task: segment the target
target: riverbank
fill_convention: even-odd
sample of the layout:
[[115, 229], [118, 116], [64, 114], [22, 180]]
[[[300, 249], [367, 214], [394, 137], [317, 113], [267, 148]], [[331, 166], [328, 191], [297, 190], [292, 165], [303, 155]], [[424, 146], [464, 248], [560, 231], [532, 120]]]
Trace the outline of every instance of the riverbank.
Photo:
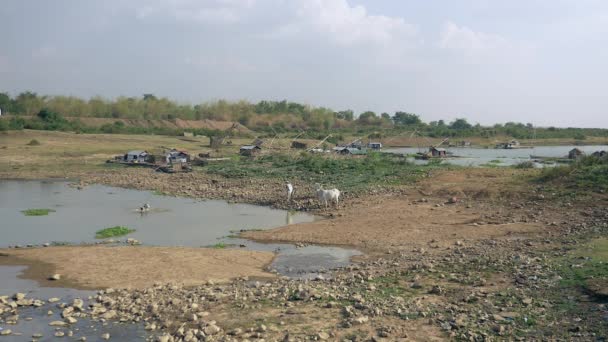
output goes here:
[[[295, 179], [296, 197], [295, 203], [286, 203], [281, 195], [285, 179], [268, 172], [266, 177], [229, 177], [200, 170], [189, 174], [166, 175], [126, 168], [108, 169], [99, 164], [87, 168], [62, 170], [56, 160], [55, 167], [28, 169], [28, 163], [15, 169], [2, 168], [0, 177], [50, 177], [63, 174], [81, 180], [73, 185], [80, 188], [97, 183], [196, 198], [213, 198], [313, 211], [324, 214], [330, 219], [279, 228], [268, 231], [245, 232], [242, 236], [262, 241], [277, 241], [354, 246], [366, 253], [349, 266], [325, 273], [312, 281], [280, 278], [259, 281], [235, 280], [227, 283], [187, 286], [164, 284], [100, 292], [85, 303], [82, 310], [73, 309], [78, 318], [122, 322], [143, 322], [152, 336], [160, 341], [193, 340], [198, 339], [237, 341], [255, 339], [293, 341], [312, 340], [365, 341], [444, 340], [451, 339], [479, 341], [496, 339], [519, 340], [536, 339], [593, 340], [606, 339], [608, 307], [601, 290], [604, 284], [581, 281], [590, 275], [606, 280], [605, 252], [586, 253], [592, 242], [608, 233], [608, 195], [600, 193], [586, 193], [530, 181], [539, 170], [510, 168], [500, 169], [429, 169], [412, 179], [401, 173], [399, 181], [376, 185], [383, 175], [370, 174], [364, 191], [348, 193], [339, 208], [320, 209], [309, 190], [311, 179], [302, 177]], [[0, 299], [2, 323], [20, 311], [18, 301], [8, 298]], [[187, 275], [167, 275], [168, 283], [181, 282]], [[84, 247], [75, 258], [95, 252]], [[138, 276], [137, 264], [124, 268]], [[184, 260], [188, 267], [196, 267], [196, 263]], [[65, 258], [66, 268], [73, 260]]]
[[[70, 246], [66, 247], [55, 247], [16, 249], [0, 249], [0, 265], [26, 265], [25, 278], [35, 280], [43, 286], [83, 289], [125, 288], [141, 289], [152, 286], [156, 283], [167, 283], [176, 282], [186, 286], [200, 285], [209, 282], [226, 282], [240, 277], [271, 278], [276, 276], [263, 270], [273, 261], [274, 253], [231, 249], [190, 248], [176, 247], [109, 246]], [[60, 280], [48, 280], [54, 274], [61, 274]]]

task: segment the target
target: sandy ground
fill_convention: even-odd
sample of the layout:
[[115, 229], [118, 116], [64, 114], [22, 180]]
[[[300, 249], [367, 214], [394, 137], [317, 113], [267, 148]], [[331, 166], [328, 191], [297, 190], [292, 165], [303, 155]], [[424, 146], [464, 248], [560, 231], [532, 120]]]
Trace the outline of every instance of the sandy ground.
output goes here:
[[466, 208], [462, 205], [447, 205], [440, 207], [427, 203], [415, 203], [406, 198], [387, 198], [376, 197], [367, 200], [371, 203], [367, 207], [355, 206], [341, 211], [339, 218], [289, 226], [267, 231], [253, 231], [244, 233], [244, 237], [264, 241], [288, 241], [321, 244], [356, 246], [365, 249], [377, 250], [396, 249], [426, 245], [443, 246], [452, 245], [458, 241], [470, 241], [484, 239], [494, 239], [507, 236], [531, 234], [542, 229], [543, 225], [536, 223], [485, 223], [475, 208]]
[[[178, 282], [186, 286], [202, 284], [208, 281], [221, 282], [240, 277], [275, 277], [270, 273], [264, 272], [263, 268], [273, 260], [275, 254], [268, 252], [171, 247], [141, 247], [123, 246], [119, 247], [101, 246], [84, 246], [80, 247], [56, 247], [25, 249], [8, 249], [0, 250], [0, 264], [21, 265], [29, 265], [24, 277], [42, 282], [43, 285], [62, 286], [69, 285], [87, 289], [94, 289], [111, 287], [118, 288], [142, 288], [149, 287], [156, 283], [171, 283]], [[59, 282], [50, 283], [46, 278], [56, 273], [61, 274], [62, 278]]]
[[[244, 237], [256, 240], [267, 241], [302, 242], [318, 244], [347, 245], [369, 250], [406, 249], [423, 246], [444, 247], [458, 242], [519, 237], [534, 234], [546, 228], [545, 224], [523, 219], [518, 215], [512, 214], [508, 209], [510, 202], [517, 202], [522, 184], [512, 181], [513, 170], [468, 170], [440, 171], [416, 185], [405, 189], [402, 194], [394, 193], [383, 195], [379, 194], [351, 199], [348, 204], [334, 211], [332, 219], [283, 227], [272, 230], [244, 232]], [[453, 197], [458, 201], [453, 204], [447, 203]]]

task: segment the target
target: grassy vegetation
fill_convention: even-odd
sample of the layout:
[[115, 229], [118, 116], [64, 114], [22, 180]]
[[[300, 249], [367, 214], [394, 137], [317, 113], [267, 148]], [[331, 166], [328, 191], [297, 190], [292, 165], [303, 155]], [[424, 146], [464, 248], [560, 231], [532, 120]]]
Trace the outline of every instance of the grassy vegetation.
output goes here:
[[39, 140], [34, 139], [33, 139], [29, 141], [27, 145], [30, 146], [38, 146], [42, 144], [38, 141]]
[[589, 156], [581, 159], [570, 165], [544, 169], [536, 180], [542, 183], [559, 183], [571, 188], [575, 188], [596, 191], [604, 191], [608, 190], [608, 158], [600, 158]]
[[26, 209], [28, 210], [23, 210], [22, 213], [26, 216], [45, 216], [52, 212], [55, 212], [55, 210], [51, 209]]
[[535, 166], [534, 162], [530, 161], [522, 161], [522, 162], [515, 164], [513, 167], [517, 169], [531, 169], [535, 168]]
[[122, 236], [135, 232], [135, 229], [131, 229], [127, 227], [121, 226], [114, 226], [116, 227], [111, 227], [100, 230], [96, 232], [96, 234], [95, 238], [98, 239], [102, 239], [106, 238]]
[[567, 259], [560, 269], [562, 279], [560, 284], [565, 287], [576, 287], [590, 289], [590, 285], [599, 280], [604, 280], [604, 286], [608, 286], [608, 238], [597, 239], [578, 249], [572, 254], [572, 258]]
[[395, 155], [376, 153], [371, 153], [364, 157], [352, 157], [317, 155], [303, 153], [299, 155], [276, 154], [265, 156], [256, 159], [242, 158], [235, 158], [230, 161], [206, 166], [205, 170], [212, 174], [216, 174], [231, 178], [250, 178], [299, 179], [306, 180], [311, 183], [319, 183], [325, 186], [335, 186], [344, 191], [359, 191], [374, 185], [389, 185], [408, 184], [424, 176], [431, 170], [450, 166], [431, 163], [427, 165], [416, 165], [407, 161], [403, 158]]

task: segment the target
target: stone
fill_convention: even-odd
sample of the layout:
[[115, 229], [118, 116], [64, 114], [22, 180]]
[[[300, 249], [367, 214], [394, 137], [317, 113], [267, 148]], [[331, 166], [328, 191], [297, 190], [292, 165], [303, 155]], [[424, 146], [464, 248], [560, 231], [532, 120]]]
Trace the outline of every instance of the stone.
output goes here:
[[369, 320], [370, 319], [366, 316], [361, 316], [357, 317], [352, 321], [358, 324], [363, 324], [368, 322]]
[[55, 337], [64, 337], [65, 335], [66, 334], [62, 331], [56, 331], [54, 334]]
[[11, 335], [12, 333], [11, 329], [6, 329], [1, 331], [0, 330], [0, 335], [5, 336]]
[[16, 302], [17, 301], [24, 299], [26, 296], [26, 294], [22, 293], [17, 293], [13, 295], [13, 298]]
[[49, 279], [49, 280], [56, 281], [57, 281], [61, 279], [61, 275], [59, 274], [54, 274], [50, 276]]
[[84, 303], [82, 299], [76, 298], [78, 299], [74, 299], [72, 305], [75, 309], [78, 309], [79, 311], [83, 311], [83, 307]]
[[203, 332], [207, 335], [214, 335], [220, 332], [221, 330], [219, 327], [213, 324], [211, 324], [203, 328]]
[[53, 321], [49, 323], [49, 327], [50, 326], [62, 327], [67, 326], [67, 323], [62, 321]]
[[69, 316], [71, 317], [68, 317], [64, 320], [69, 324], [73, 324], [77, 323], [78, 320], [76, 318]]
[[100, 336], [101, 338], [101, 339], [105, 340], [109, 340], [110, 339], [110, 335], [109, 333], [105, 333]]
[[54, 303], [60, 301], [60, 298], [53, 297], [53, 298], [48, 299], [49, 304], [50, 303]]
[[327, 340], [331, 337], [330, 336], [328, 333], [324, 332], [320, 332], [319, 334], [318, 332], [317, 339], [320, 340]]
[[174, 340], [173, 337], [167, 334], [163, 334], [165, 335], [160, 336], [157, 338], [157, 342], [172, 342]]

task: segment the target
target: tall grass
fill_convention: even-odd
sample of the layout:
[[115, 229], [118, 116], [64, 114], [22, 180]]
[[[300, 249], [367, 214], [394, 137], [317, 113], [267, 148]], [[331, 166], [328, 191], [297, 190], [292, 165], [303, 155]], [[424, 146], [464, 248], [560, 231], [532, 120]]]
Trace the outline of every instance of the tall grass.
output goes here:
[[428, 171], [439, 168], [445, 168], [445, 165], [416, 165], [399, 156], [389, 154], [373, 153], [360, 157], [311, 154], [304, 152], [299, 155], [275, 154], [253, 159], [246, 158], [234, 159], [221, 164], [211, 164], [205, 167], [209, 173], [216, 174], [231, 178], [282, 178], [287, 180], [302, 179], [312, 183], [318, 183], [328, 186], [335, 186], [344, 191], [359, 191], [373, 185], [390, 185], [410, 183], [426, 175]]
[[545, 168], [541, 173], [537, 179], [540, 182], [558, 182], [570, 187], [575, 187], [589, 190], [600, 191], [604, 191], [608, 190], [608, 157], [601, 158], [590, 156], [580, 159], [571, 165], [565, 166], [560, 166], [552, 168]]

